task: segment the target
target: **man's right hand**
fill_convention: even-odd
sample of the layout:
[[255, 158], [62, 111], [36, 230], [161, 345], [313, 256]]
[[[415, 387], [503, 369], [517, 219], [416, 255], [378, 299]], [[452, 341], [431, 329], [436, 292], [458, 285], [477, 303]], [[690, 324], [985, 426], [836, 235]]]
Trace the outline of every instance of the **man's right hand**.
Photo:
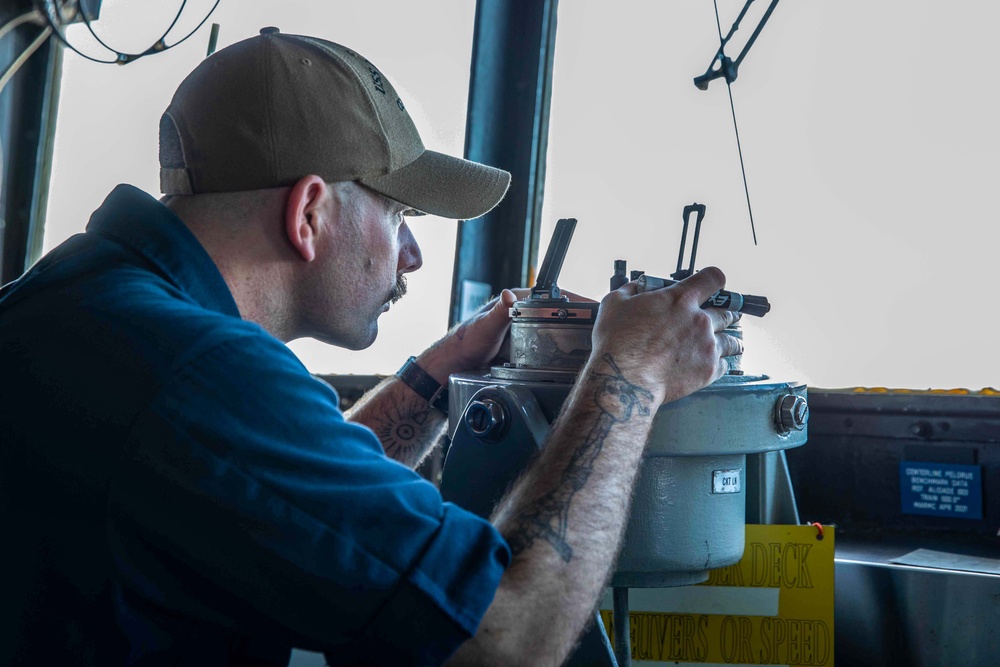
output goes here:
[[[726, 282], [721, 271], [710, 267], [671, 287], [638, 295], [632, 282], [604, 298], [594, 330], [592, 353], [550, 430], [543, 449], [500, 502], [490, 518], [510, 544], [513, 559], [475, 636], [460, 648], [449, 664], [559, 665], [565, 661], [586, 623], [592, 619], [598, 596], [607, 583], [629, 513], [630, 498], [658, 405], [697, 391], [725, 373], [727, 365], [723, 357], [741, 353], [741, 342], [723, 332], [739, 315], [700, 306]], [[684, 540], [685, 535], [668, 535], [662, 538]]]
[[611, 354], [624, 376], [648, 389], [663, 402], [673, 401], [701, 389], [725, 374], [728, 367], [724, 357], [742, 354], [742, 341], [723, 333], [724, 329], [739, 320], [741, 314], [714, 308], [703, 309], [701, 305], [714, 293], [725, 287], [725, 277], [720, 269], [709, 267], [672, 286], [650, 292], [636, 293], [636, 282], [630, 282], [603, 299], [594, 330], [592, 357], [597, 358], [604, 354]]

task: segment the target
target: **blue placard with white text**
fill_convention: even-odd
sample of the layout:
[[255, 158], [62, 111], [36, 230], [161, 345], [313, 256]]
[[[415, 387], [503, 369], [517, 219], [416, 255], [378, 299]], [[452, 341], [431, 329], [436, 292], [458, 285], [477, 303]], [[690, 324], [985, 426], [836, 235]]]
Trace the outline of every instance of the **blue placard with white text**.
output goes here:
[[900, 466], [900, 482], [902, 513], [916, 514], [980, 520], [982, 516], [982, 481], [981, 466], [925, 462], [901, 461]]

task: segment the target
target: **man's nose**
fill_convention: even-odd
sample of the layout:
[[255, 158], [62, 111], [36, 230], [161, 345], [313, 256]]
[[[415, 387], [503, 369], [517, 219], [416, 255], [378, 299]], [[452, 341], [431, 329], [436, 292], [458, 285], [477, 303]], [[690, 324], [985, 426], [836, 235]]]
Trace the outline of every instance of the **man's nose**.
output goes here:
[[415, 271], [421, 267], [423, 262], [421, 252], [419, 246], [408, 225], [404, 222], [400, 227], [400, 249], [398, 267], [399, 273], [407, 273]]

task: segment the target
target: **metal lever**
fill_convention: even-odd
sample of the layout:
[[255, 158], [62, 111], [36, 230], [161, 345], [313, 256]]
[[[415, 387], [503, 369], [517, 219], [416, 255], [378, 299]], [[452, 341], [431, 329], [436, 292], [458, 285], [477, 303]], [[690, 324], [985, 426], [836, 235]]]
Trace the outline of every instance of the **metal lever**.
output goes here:
[[539, 269], [537, 281], [531, 292], [530, 299], [545, 299], [556, 300], [563, 299], [556, 281], [561, 271], [566, 254], [577, 224], [577, 220], [573, 218], [560, 219], [557, 223], [542, 263]]
[[[705, 216], [706, 206], [702, 204], [695, 203], [684, 207], [683, 212], [683, 227], [679, 253], [675, 272], [671, 274], [671, 278], [678, 281], [693, 275], [697, 249], [699, 241], [701, 224]], [[693, 239], [691, 247], [691, 252], [690, 261], [687, 269], [682, 269], [684, 259], [685, 247], [688, 234], [690, 215], [695, 212], [698, 214], [696, 220]]]
[[[768, 313], [771, 308], [767, 297], [743, 294], [726, 290], [720, 290], [709, 297], [702, 307], [714, 307], [755, 316], [762, 317]], [[677, 283], [675, 281], [642, 274], [637, 280], [637, 292], [640, 293], [665, 288]]]
[[630, 279], [626, 277], [627, 265], [626, 260], [614, 260], [614, 274], [610, 280], [610, 291], [614, 291], [626, 284]]

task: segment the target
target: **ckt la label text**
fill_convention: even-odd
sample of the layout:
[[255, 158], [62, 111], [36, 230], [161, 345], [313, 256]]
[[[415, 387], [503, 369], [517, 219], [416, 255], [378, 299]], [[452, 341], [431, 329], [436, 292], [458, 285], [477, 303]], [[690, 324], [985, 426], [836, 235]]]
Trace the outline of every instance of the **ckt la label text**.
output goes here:
[[[777, 526], [747, 525], [744, 558], [732, 566], [711, 571], [709, 580], [702, 585], [659, 589], [630, 589], [630, 635], [633, 659], [637, 666], [662, 662], [677, 663], [756, 665], [833, 665], [834, 528], [824, 526], [822, 534], [814, 526]], [[613, 639], [613, 608], [609, 592], [601, 606], [601, 616], [609, 635]]]

